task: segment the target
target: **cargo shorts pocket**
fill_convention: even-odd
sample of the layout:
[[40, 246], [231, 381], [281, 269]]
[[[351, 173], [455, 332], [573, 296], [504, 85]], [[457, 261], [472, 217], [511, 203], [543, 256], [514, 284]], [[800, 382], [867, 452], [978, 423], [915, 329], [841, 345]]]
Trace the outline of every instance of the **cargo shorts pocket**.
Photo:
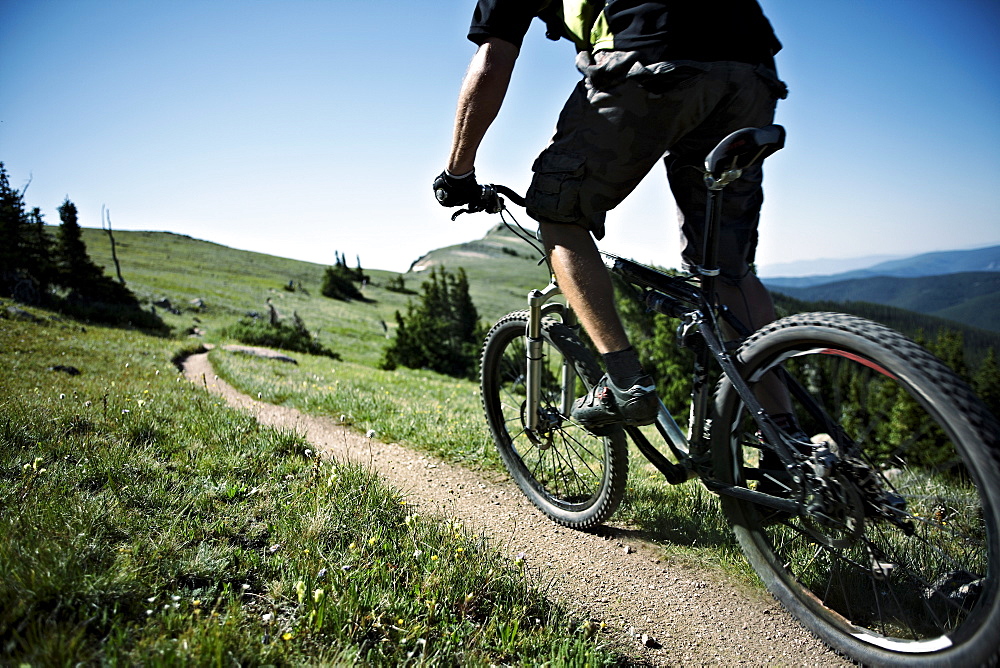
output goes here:
[[704, 76], [709, 69], [708, 65], [691, 61], [679, 61], [677, 62], [662, 62], [649, 65], [635, 64], [628, 74], [628, 79], [637, 84], [651, 94], [656, 95], [662, 95], [673, 92], [681, 92], [697, 84]]
[[535, 161], [532, 167], [533, 177], [527, 195], [527, 205], [530, 215], [540, 220], [561, 223], [576, 223], [583, 217], [580, 204], [580, 196], [583, 179], [585, 158], [581, 155], [546, 149]]

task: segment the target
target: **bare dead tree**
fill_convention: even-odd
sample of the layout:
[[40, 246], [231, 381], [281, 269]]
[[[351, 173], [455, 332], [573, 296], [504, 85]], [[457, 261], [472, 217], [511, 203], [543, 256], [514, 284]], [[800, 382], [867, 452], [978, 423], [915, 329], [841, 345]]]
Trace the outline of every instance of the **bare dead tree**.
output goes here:
[[269, 309], [269, 322], [272, 327], [278, 326], [280, 319], [276, 309], [273, 304], [270, 298], [267, 298], [266, 303]]
[[112, 257], [115, 266], [118, 279], [121, 285], [125, 285], [126, 283], [121, 273], [120, 266], [116, 252], [116, 243], [113, 235], [110, 217], [110, 209], [106, 210], [104, 205], [102, 205], [102, 227], [108, 234], [110, 241]]

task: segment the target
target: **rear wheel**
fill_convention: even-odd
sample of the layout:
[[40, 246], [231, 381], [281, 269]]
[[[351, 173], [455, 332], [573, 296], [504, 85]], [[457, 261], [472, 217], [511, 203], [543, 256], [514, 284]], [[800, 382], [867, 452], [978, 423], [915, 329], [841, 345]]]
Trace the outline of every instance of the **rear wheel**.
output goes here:
[[522, 491], [543, 512], [558, 523], [578, 529], [590, 528], [607, 520], [617, 508], [624, 494], [627, 472], [627, 444], [621, 428], [606, 437], [596, 437], [568, 417], [569, 402], [585, 393], [600, 377], [600, 371], [590, 351], [583, 346], [570, 328], [551, 318], [543, 319], [543, 351], [540, 401], [537, 410], [539, 428], [533, 432], [527, 429], [526, 347], [525, 338], [528, 314], [522, 311], [508, 314], [491, 329], [484, 345], [481, 368], [482, 397], [485, 413], [497, 448], [509, 472]]
[[[723, 504], [747, 557], [773, 594], [799, 619], [833, 647], [868, 665], [991, 665], [997, 662], [1000, 624], [1000, 427], [963, 382], [927, 351], [901, 335], [878, 324], [843, 314], [813, 313], [776, 321], [750, 338], [737, 353], [744, 377], [753, 387], [765, 373], [782, 367], [793, 391], [796, 416], [807, 435], [826, 433], [827, 452], [803, 444], [801, 462], [814, 475], [802, 487], [790, 481], [784, 495], [804, 501], [800, 515], [778, 513], [749, 502], [723, 496]], [[716, 474], [732, 483], [765, 491], [769, 480], [760, 471], [762, 449], [760, 431], [729, 382], [723, 380], [718, 391], [715, 451]], [[771, 482], [769, 494], [782, 487]]]

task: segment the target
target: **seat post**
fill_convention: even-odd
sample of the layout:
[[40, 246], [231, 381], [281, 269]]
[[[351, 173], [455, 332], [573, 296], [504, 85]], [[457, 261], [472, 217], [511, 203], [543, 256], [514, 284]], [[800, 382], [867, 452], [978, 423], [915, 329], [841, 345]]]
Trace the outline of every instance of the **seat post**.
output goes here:
[[697, 269], [700, 276], [702, 292], [711, 303], [713, 298], [715, 278], [719, 275], [720, 271], [718, 264], [719, 228], [721, 223], [723, 194], [721, 189], [725, 186], [709, 181], [710, 177], [706, 177], [706, 184], [708, 188], [705, 217], [706, 222], [702, 263]]

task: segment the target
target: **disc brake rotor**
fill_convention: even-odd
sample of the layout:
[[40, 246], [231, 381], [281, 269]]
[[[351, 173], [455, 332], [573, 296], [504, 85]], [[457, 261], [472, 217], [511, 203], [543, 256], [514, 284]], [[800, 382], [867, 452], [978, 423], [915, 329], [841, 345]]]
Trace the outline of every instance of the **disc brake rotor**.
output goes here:
[[844, 549], [854, 544], [863, 534], [865, 517], [863, 500], [855, 485], [842, 475], [834, 474], [826, 479], [822, 488], [816, 491], [806, 503], [807, 510], [802, 516], [802, 524], [804, 529], [821, 544], [834, 549]]
[[545, 450], [552, 446], [554, 434], [563, 424], [563, 416], [555, 409], [551, 407], [541, 407], [538, 411], [538, 421], [536, 430], [532, 430], [527, 427], [527, 401], [521, 403], [521, 421], [524, 432], [532, 443], [538, 446], [540, 450]]

